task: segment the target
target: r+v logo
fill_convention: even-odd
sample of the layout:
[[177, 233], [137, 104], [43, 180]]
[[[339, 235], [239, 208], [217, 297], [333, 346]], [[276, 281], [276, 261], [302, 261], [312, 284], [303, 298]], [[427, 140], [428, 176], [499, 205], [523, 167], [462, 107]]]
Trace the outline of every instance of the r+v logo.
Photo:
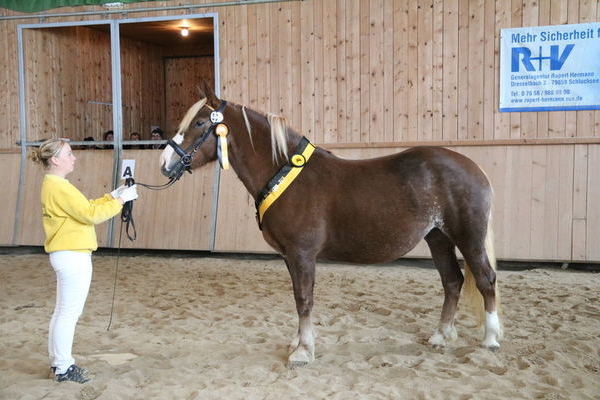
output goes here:
[[[544, 60], [549, 60], [550, 71], [560, 70], [572, 51], [575, 45], [573, 44], [567, 44], [561, 53], [558, 45], [550, 45], [550, 56], [543, 56], [542, 46], [539, 46], [539, 52], [537, 57], [532, 56], [532, 53], [530, 49], [525, 47], [516, 47], [512, 48], [512, 55], [511, 72], [520, 72], [520, 66], [523, 65], [527, 71], [543, 71], [542, 62]], [[532, 61], [536, 61], [537, 69], [534, 65]]]

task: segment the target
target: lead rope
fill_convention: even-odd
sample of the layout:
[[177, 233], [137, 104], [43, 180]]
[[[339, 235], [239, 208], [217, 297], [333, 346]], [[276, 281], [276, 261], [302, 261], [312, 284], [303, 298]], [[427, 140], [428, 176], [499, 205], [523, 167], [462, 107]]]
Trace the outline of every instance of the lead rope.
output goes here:
[[118, 245], [117, 257], [114, 276], [114, 280], [112, 298], [109, 322], [107, 327], [107, 331], [109, 331], [112, 323], [114, 307], [116, 291], [118, 274], [119, 262], [121, 247], [121, 243], [123, 227], [123, 221], [121, 220], [120, 232], [119, 236]]
[[[133, 201], [128, 201], [123, 206], [121, 217], [121, 224], [118, 245], [117, 260], [116, 262], [110, 316], [109, 323], [107, 327], [107, 331], [110, 329], [112, 321], [117, 282], [119, 261], [121, 248], [121, 243], [123, 227], [125, 221], [127, 237], [133, 242], [137, 236], [133, 215]], [[193, 144], [193, 151], [189, 154], [190, 160], [215, 127], [220, 127], [220, 138], [225, 139], [228, 132], [228, 127], [224, 124], [217, 124], [224, 119], [220, 111], [220, 118], [218, 122], [213, 122], [213, 126]], [[186, 169], [190, 174], [189, 163], [185, 169], [181, 169], [177, 176], [171, 177], [168, 182], [162, 185], [152, 185], [141, 183], [136, 183], [140, 186], [153, 190], [162, 190], [168, 188], [175, 182], [180, 179]], [[187, 154], [181, 150], [183, 154], [178, 151], [179, 146], [170, 139], [169, 143], [174, 149], [176, 153], [182, 157]], [[135, 184], [134, 178], [126, 178], [126, 185], [129, 186]], [[226, 141], [225, 143], [225, 161], [228, 166], [228, 159], [226, 153]], [[219, 110], [222, 110], [225, 106], [226, 102], [222, 102]], [[129, 232], [131, 226], [133, 230], [133, 237]]]
[[[106, 330], [109, 331], [112, 323], [116, 293], [121, 246], [123, 229], [123, 223], [125, 223], [126, 231], [128, 237], [131, 241], [135, 241], [137, 237], [137, 234], [133, 217], [133, 201], [128, 201], [123, 204], [120, 220], [121, 221], [117, 252], [117, 258], [115, 268], [113, 288], [109, 322]], [[147, 188], [151, 190], [161, 190], [170, 187], [177, 179], [171, 178], [168, 182], [162, 185], [152, 185], [140, 183], [136, 184]], [[126, 186], [132, 186], [135, 182], [133, 178], [126, 178]], [[133, 230], [133, 237], [130, 233], [130, 225]]]

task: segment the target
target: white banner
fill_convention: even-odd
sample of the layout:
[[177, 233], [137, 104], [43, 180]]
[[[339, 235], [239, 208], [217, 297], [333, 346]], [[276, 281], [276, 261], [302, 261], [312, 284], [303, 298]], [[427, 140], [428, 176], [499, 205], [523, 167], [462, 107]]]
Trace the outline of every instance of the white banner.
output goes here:
[[501, 34], [500, 75], [500, 96], [499, 107], [501, 112], [579, 110], [600, 110], [600, 23], [582, 24], [502, 29]]

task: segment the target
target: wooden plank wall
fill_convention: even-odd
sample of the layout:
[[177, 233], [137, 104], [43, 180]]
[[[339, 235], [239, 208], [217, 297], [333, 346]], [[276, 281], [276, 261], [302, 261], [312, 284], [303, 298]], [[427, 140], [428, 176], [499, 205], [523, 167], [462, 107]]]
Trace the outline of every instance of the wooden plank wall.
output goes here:
[[501, 113], [497, 112], [500, 28], [598, 21], [598, 1], [545, 1], [437, 0], [405, 1], [363, 0], [333, 0], [266, 4], [253, 6], [226, 8], [221, 13], [221, 89], [226, 98], [265, 111], [278, 112], [288, 117], [292, 125], [318, 143], [401, 142], [453, 140], [482, 140], [561, 137], [600, 138], [600, 111], [528, 113]]
[[176, 131], [181, 120], [191, 105], [199, 100], [197, 86], [201, 80], [207, 80], [214, 88], [214, 60], [212, 56], [204, 57], [166, 58], [164, 62], [165, 68], [165, 80], [164, 97], [167, 109], [165, 131], [172, 136]]
[[164, 94], [165, 79], [163, 59], [164, 48], [148, 43], [122, 37], [121, 42], [122, 88], [123, 118], [123, 136], [126, 141], [132, 132], [139, 132], [142, 140], [151, 140], [151, 126], [159, 126], [164, 128], [165, 120], [165, 98]]
[[25, 44], [27, 108], [29, 111], [28, 140], [37, 140], [52, 137], [67, 137], [77, 140], [81, 140], [88, 135], [100, 140], [104, 131], [112, 129], [110, 42], [110, 37], [107, 33], [85, 27], [68, 27], [66, 28], [34, 29], [25, 30], [23, 35]]
[[[139, 187], [140, 198], [134, 203], [134, 215], [138, 232], [138, 239], [134, 242], [129, 241], [123, 233], [122, 247], [129, 248], [175, 249], [198, 250], [209, 250], [211, 241], [211, 214], [213, 203], [213, 180], [215, 172], [213, 163], [205, 168], [195, 171], [192, 175], [186, 174], [182, 181], [165, 190], [154, 191]], [[158, 166], [158, 161], [161, 150], [125, 150], [123, 159], [136, 159], [136, 181], [154, 184], [164, 183], [168, 180], [161, 175]], [[117, 235], [112, 245], [117, 246]], [[119, 224], [115, 228], [118, 233]]]
[[[476, 158], [485, 155], [481, 161], [496, 186], [497, 247], [502, 258], [600, 260], [598, 200], [600, 111], [528, 113], [498, 113], [499, 32], [500, 28], [600, 21], [599, 0], [395, 0], [304, 0], [306, 1], [197, 9], [219, 14], [221, 92], [224, 98], [260, 110], [284, 114], [293, 126], [315, 142], [330, 147], [339, 154], [380, 155], [409, 144], [426, 143], [450, 146]], [[220, 191], [217, 239], [217, 248], [235, 251], [264, 250], [264, 245], [249, 236], [243, 222], [231, 223], [234, 214], [254, 225], [254, 212], [247, 198], [240, 195], [225, 173]], [[0, 44], [0, 61], [6, 66], [0, 88], [9, 95], [0, 100], [0, 146], [11, 148], [18, 135], [15, 22], [0, 22], [0, 28], [7, 39]], [[134, 14], [139, 17], [177, 14], [165, 11]], [[168, 6], [169, 2], [129, 5], [125, 7]], [[214, 0], [195, 0], [188, 3], [201, 4]], [[501, 140], [511, 140], [510, 146], [499, 145]], [[92, 10], [96, 7], [81, 7], [73, 10]], [[475, 143], [480, 147], [461, 146]]]
[[[499, 29], [509, 27], [599, 21], [598, 0], [519, 0], [510, 2], [498, 0], [421, 0], [416, 2], [371, 0], [308, 1], [197, 9], [203, 12], [218, 12], [220, 21], [222, 91], [229, 99], [265, 111], [279, 112], [289, 117], [293, 125], [319, 143], [399, 142], [430, 140], [600, 137], [600, 111], [536, 113], [497, 113]], [[1, 148], [10, 148], [18, 138], [18, 117], [16, 27], [21, 21], [2, 21], [0, 28], [5, 39], [0, 45], [0, 62], [10, 67], [3, 70], [2, 91], [9, 94], [0, 101]], [[49, 53], [39, 85], [52, 87], [52, 80], [43, 77], [50, 69], [68, 71], [70, 67], [46, 63], [63, 46], [76, 52], [79, 47], [66, 43], [35, 50]], [[76, 57], [89, 60], [95, 56], [109, 60], [105, 51]], [[107, 98], [104, 87], [92, 92], [94, 99]], [[99, 33], [80, 40], [107, 42]], [[135, 15], [140, 17], [176, 14], [166, 11]], [[97, 7], [79, 7], [71, 10], [93, 10]], [[31, 46], [41, 46], [44, 41], [30, 42]], [[201, 4], [209, 0], [197, 0], [190, 3]], [[168, 2], [156, 2], [152, 5], [169, 5]], [[3, 15], [15, 14], [6, 10], [0, 10]], [[106, 85], [107, 79], [93, 84]], [[127, 7], [142, 7], [146, 5], [136, 4]], [[105, 74], [108, 63], [102, 62]], [[86, 114], [80, 109], [76, 117]], [[133, 52], [137, 45], [127, 50]]]
[[[87, 27], [66, 27], [43, 29], [28, 29], [24, 31], [27, 91], [27, 105], [29, 112], [28, 137], [30, 141], [59, 136], [80, 140], [89, 136], [102, 141], [104, 131], [113, 130], [110, 43], [110, 36], [108, 32]], [[163, 48], [135, 40], [121, 39], [123, 126], [124, 137], [128, 138], [131, 132], [136, 131], [142, 134], [142, 139], [150, 140], [150, 127], [154, 125], [163, 126], [165, 107], [163, 95], [156, 96], [151, 94], [164, 92]]]
[[3, 186], [2, 194], [3, 205], [0, 209], [0, 221], [3, 221], [0, 225], [0, 245], [11, 245], [13, 242], [14, 220], [15, 220], [17, 201], [17, 195], [19, 176], [18, 172], [20, 167], [20, 154], [16, 153], [0, 153], [0, 180]]

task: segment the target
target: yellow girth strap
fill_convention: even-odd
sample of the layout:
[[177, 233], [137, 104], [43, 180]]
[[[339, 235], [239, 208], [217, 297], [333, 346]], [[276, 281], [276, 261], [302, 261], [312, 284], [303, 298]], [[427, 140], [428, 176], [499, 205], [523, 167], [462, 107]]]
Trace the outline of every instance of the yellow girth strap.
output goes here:
[[256, 201], [257, 215], [259, 226], [262, 230], [262, 222], [264, 215], [267, 210], [283, 193], [299, 175], [315, 150], [315, 146], [310, 143], [304, 136], [300, 142], [294, 155], [290, 158], [290, 162], [282, 167], [274, 177], [270, 179], [266, 186], [260, 193]]

